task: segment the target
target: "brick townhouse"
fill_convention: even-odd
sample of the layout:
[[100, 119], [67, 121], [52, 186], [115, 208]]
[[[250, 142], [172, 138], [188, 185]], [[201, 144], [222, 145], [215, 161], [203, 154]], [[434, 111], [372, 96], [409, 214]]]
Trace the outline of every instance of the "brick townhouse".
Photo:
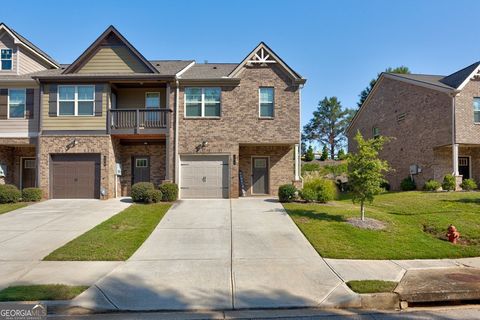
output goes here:
[[12, 183], [20, 188], [41, 187], [46, 198], [97, 198], [104, 199], [128, 195], [133, 183], [149, 181], [157, 185], [171, 180], [179, 185], [181, 198], [233, 198], [244, 195], [275, 195], [280, 184], [290, 183], [299, 184], [300, 91], [305, 81], [263, 42], [255, 48], [239, 63], [197, 63], [193, 60], [148, 60], [121, 34], [111, 25], [71, 64], [61, 64], [4, 23], [0, 25], [0, 183]]

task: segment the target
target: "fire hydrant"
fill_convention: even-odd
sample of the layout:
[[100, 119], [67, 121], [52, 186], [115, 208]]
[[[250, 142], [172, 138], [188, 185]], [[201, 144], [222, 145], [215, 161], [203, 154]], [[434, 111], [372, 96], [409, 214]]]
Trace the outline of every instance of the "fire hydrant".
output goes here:
[[460, 237], [460, 233], [459, 233], [454, 225], [450, 225], [447, 230], [448, 231], [446, 235], [451, 243], [456, 244], [459, 237]]

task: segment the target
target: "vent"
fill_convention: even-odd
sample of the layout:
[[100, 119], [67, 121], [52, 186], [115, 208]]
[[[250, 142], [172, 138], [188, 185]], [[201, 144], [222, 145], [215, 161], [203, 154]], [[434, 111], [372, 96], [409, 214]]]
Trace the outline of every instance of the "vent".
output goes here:
[[402, 114], [398, 114], [397, 117], [397, 122], [401, 122], [405, 120], [406, 116], [406, 113], [400, 113]]

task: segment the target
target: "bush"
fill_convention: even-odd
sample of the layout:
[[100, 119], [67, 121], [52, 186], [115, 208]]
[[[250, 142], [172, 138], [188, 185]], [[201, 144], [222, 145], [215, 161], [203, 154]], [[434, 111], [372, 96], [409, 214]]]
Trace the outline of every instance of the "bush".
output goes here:
[[8, 184], [4, 185], [0, 185], [0, 203], [15, 203], [19, 201], [20, 201], [22, 195], [21, 193], [16, 186]]
[[425, 183], [424, 188], [425, 191], [437, 191], [441, 186], [440, 182], [439, 182], [435, 180], [431, 179], [432, 180], [429, 180]]
[[450, 174], [449, 175], [445, 175], [443, 181], [442, 185], [442, 189], [446, 191], [454, 191], [456, 188], [456, 180], [454, 176]]
[[38, 188], [26, 188], [22, 190], [22, 201], [27, 202], [33, 202], [40, 201], [42, 198], [42, 194], [43, 196], [42, 190]]
[[178, 198], [178, 186], [174, 183], [163, 183], [159, 188], [159, 189], [162, 193], [162, 201], [166, 201], [171, 202], [176, 201]]
[[337, 195], [337, 188], [334, 181], [326, 179], [318, 178], [305, 183], [302, 192], [307, 194], [307, 196], [313, 194], [311, 193], [316, 193], [316, 199], [318, 202], [325, 203], [335, 199]]
[[279, 187], [278, 192], [279, 201], [282, 202], [290, 202], [294, 200], [296, 196], [297, 191], [296, 187], [291, 184], [284, 184]]
[[302, 169], [301, 167], [302, 174], [306, 172], [310, 172], [319, 171], [321, 170], [321, 168], [320, 164], [316, 163], [306, 163], [302, 164]]
[[154, 190], [154, 186], [153, 183], [147, 182], [141, 182], [137, 183], [132, 186], [131, 195], [133, 201], [136, 202], [145, 202], [147, 198], [149, 189], [150, 190]]
[[404, 191], [411, 191], [416, 189], [416, 184], [414, 180], [410, 177], [406, 177], [408, 178], [403, 179], [400, 185], [401, 190]]
[[469, 191], [477, 189], [477, 185], [475, 181], [472, 179], [466, 179], [462, 181], [461, 185], [460, 185], [463, 190]]
[[162, 193], [160, 190], [150, 189], [148, 191], [147, 189], [145, 196], [145, 200], [144, 198], [145, 203], [157, 203], [161, 201], [162, 199]]
[[301, 198], [307, 202], [312, 202], [317, 200], [317, 193], [315, 190], [311, 189], [306, 189], [304, 188], [300, 193]]
[[308, 146], [310, 147], [308, 148], [306, 153], [305, 154], [305, 161], [309, 162], [314, 160], [314, 152], [312, 146]]
[[382, 182], [380, 185], [380, 187], [386, 191], [390, 191], [391, 187], [389, 183], [387, 182]]

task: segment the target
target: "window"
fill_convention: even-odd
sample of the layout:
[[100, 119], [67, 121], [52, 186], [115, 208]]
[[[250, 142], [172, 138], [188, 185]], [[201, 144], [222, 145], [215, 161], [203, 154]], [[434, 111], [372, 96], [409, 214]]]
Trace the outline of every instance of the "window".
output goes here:
[[9, 119], [10, 118], [25, 118], [26, 100], [26, 90], [24, 89], [9, 89], [8, 96]]
[[94, 94], [95, 90], [93, 85], [84, 85], [80, 86], [58, 86], [58, 116], [94, 116], [94, 106], [95, 102], [94, 98]]
[[185, 117], [220, 117], [221, 97], [221, 88], [185, 88]]
[[1, 49], [1, 70], [12, 70], [12, 49]]
[[146, 95], [146, 99], [145, 103], [146, 105], [146, 109], [156, 109], [160, 108], [160, 93], [158, 92], [147, 92]]
[[474, 122], [476, 123], [480, 123], [480, 99], [479, 97], [475, 97], [473, 101], [474, 118]]
[[36, 160], [34, 159], [26, 159], [24, 162], [24, 168], [27, 169], [35, 169], [36, 167]]
[[373, 138], [377, 138], [380, 137], [380, 132], [378, 127], [373, 127], [372, 132], [373, 134]]
[[259, 89], [259, 109], [260, 117], [265, 117], [270, 118], [274, 117], [274, 88], [268, 87], [264, 87]]
[[144, 158], [137, 158], [136, 161], [136, 167], [148, 167], [148, 159]]

